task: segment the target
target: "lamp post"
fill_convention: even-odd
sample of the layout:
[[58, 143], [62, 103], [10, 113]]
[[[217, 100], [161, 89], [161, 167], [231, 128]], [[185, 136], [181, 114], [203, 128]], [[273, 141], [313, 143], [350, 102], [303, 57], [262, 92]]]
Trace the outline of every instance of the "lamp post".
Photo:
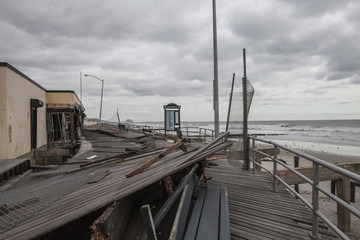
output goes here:
[[93, 75], [88, 74], [84, 74], [85, 77], [89, 76], [97, 79], [102, 82], [101, 97], [100, 109], [99, 120], [101, 124], [101, 117], [102, 109], [103, 93], [104, 80], [101, 79]]
[[216, 16], [216, 0], [212, 0], [213, 10], [213, 38], [214, 58], [214, 74], [213, 91], [214, 111], [214, 117], [215, 133], [215, 137], [219, 137], [219, 107], [218, 86], [218, 63], [217, 42], [217, 37]]

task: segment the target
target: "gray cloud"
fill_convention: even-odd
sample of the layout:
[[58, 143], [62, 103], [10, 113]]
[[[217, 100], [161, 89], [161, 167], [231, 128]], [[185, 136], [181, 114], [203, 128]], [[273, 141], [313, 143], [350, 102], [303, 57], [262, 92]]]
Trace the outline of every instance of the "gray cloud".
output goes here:
[[[13, 1], [0, 0], [0, 36], [4, 43], [0, 45], [0, 61], [8, 62], [48, 89], [68, 89], [80, 92], [79, 81], [80, 71], [97, 76], [105, 80], [104, 97], [104, 116], [112, 116], [118, 106], [123, 114], [140, 120], [162, 120], [162, 105], [173, 101], [183, 106], [183, 115], [189, 120], [213, 120], [212, 99], [213, 62], [212, 21], [212, 6], [210, 1], [192, 1], [186, 0], [178, 2], [154, 0], [144, 1], [67, 1]], [[314, 103], [326, 105], [338, 102], [351, 106], [360, 101], [358, 94], [360, 65], [360, 50], [358, 46], [360, 39], [360, 2], [347, 0], [293, 1], [276, 0], [266, 1], [226, 1], [217, 1], [218, 19], [219, 94], [220, 98], [221, 118], [225, 120], [232, 73], [236, 73], [237, 89], [241, 89], [242, 67], [242, 49], [247, 48], [247, 73], [256, 90], [251, 116], [272, 118], [284, 117], [291, 106], [300, 113], [306, 108], [306, 119], [312, 111], [317, 119], [320, 107], [313, 107]], [[89, 116], [98, 116], [99, 102], [101, 84], [94, 79], [83, 78], [83, 100]], [[333, 112], [342, 111], [334, 105]], [[139, 115], [138, 110], [147, 113]]]

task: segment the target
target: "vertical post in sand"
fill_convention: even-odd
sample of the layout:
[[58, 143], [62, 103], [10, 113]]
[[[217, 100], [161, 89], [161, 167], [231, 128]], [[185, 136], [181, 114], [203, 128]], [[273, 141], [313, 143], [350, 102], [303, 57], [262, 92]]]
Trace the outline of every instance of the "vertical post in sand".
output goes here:
[[215, 137], [219, 137], [219, 110], [218, 91], [218, 64], [217, 45], [217, 37], [216, 18], [216, 1], [214, 0], [212, 1], [213, 5], [213, 38], [214, 58], [214, 84], [213, 88], [214, 94], [213, 98], [214, 104], [214, 111], [215, 133]]
[[249, 170], [250, 165], [249, 160], [249, 148], [248, 129], [248, 113], [247, 108], [248, 110], [247, 104], [248, 106], [247, 99], [247, 85], [246, 66], [246, 50], [244, 47], [243, 52], [243, 59], [244, 75], [242, 84], [243, 92], [243, 146], [244, 158], [244, 162], [243, 169], [245, 170]]
[[314, 166], [313, 180], [312, 191], [312, 204], [313, 208], [312, 210], [313, 214], [312, 221], [312, 227], [311, 238], [315, 239], [319, 239], [318, 230], [318, 215], [317, 215], [319, 203], [319, 191], [317, 188], [317, 187], [319, 184], [319, 164], [313, 162]]
[[226, 128], [226, 132], [228, 131], [229, 121], [231, 108], [232, 102], [233, 90], [235, 77], [235, 73], [233, 73], [233, 75], [231, 89], [229, 103], [228, 113], [227, 118]]
[[[338, 227], [341, 231], [345, 232], [349, 232], [350, 230], [351, 219], [350, 212], [339, 204], [337, 204], [337, 214], [338, 218], [337, 219]], [[350, 202], [350, 179], [346, 178], [344, 178], [336, 180], [337, 196], [344, 201], [349, 204]]]
[[118, 108], [117, 107], [117, 113], [118, 123], [120, 126], [120, 120]]
[[[299, 156], [294, 156], [294, 168], [300, 167], [299, 166]], [[295, 184], [295, 190], [298, 194], [299, 192], [299, 184]]]

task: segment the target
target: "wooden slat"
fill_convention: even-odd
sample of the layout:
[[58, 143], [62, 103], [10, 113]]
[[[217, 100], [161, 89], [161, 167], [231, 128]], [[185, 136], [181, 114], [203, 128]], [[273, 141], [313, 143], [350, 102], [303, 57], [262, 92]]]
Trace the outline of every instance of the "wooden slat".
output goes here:
[[220, 209], [221, 207], [220, 214], [220, 228], [219, 239], [223, 239], [226, 240], [230, 239], [230, 234], [229, 230], [230, 228], [229, 217], [228, 202], [228, 198], [227, 187], [225, 186], [221, 186], [220, 193]]
[[219, 216], [220, 194], [220, 188], [219, 188], [212, 186], [208, 186], [207, 188], [207, 192], [205, 200], [203, 207], [202, 214], [199, 224], [197, 236], [196, 240], [197, 239], [206, 240], [210, 240], [212, 239], [217, 240], [218, 238], [218, 234], [219, 228], [218, 230], [219, 222]]
[[28, 162], [28, 166], [30, 162], [28, 159], [0, 159], [0, 174], [10, 170], [23, 163]]
[[196, 201], [197, 201], [194, 207], [188, 226], [184, 240], [194, 240], [196, 236], [197, 231], [201, 215], [203, 205], [206, 195], [206, 189], [205, 189], [200, 190], [200, 191]]
[[[217, 165], [205, 170], [205, 175], [212, 178], [207, 183], [221, 186], [227, 185], [229, 208], [231, 239], [309, 239], [309, 232], [311, 231], [312, 217], [312, 212], [301, 202], [294, 197], [281, 185], [278, 186], [278, 192], [272, 192], [272, 180], [265, 174], [261, 173], [253, 174], [249, 171], [242, 170], [238, 164], [232, 165], [226, 160], [218, 160]], [[334, 233], [330, 231], [321, 221], [319, 227], [319, 233], [323, 239], [337, 239]]]

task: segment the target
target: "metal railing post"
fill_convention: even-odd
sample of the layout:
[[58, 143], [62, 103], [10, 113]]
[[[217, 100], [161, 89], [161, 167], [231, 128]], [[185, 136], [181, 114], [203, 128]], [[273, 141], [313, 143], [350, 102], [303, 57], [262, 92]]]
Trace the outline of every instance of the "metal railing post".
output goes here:
[[274, 152], [273, 167], [273, 191], [275, 192], [279, 191], [277, 189], [277, 177], [276, 179], [277, 171], [277, 146], [274, 145]]
[[157, 240], [156, 230], [154, 224], [150, 208], [151, 207], [147, 204], [148, 205], [143, 205], [141, 208], [141, 215], [142, 213], [145, 229], [145, 231], [148, 239], [151, 240]]
[[255, 139], [252, 139], [252, 150], [253, 148], [252, 154], [253, 170], [254, 175], [256, 172], [256, 167], [257, 165], [255, 164], [256, 160], [255, 144]]
[[318, 163], [314, 163], [314, 174], [313, 183], [312, 196], [313, 216], [312, 230], [311, 237], [314, 239], [318, 239], [318, 213], [319, 195], [319, 191], [317, 188], [317, 187], [319, 183], [319, 165]]

